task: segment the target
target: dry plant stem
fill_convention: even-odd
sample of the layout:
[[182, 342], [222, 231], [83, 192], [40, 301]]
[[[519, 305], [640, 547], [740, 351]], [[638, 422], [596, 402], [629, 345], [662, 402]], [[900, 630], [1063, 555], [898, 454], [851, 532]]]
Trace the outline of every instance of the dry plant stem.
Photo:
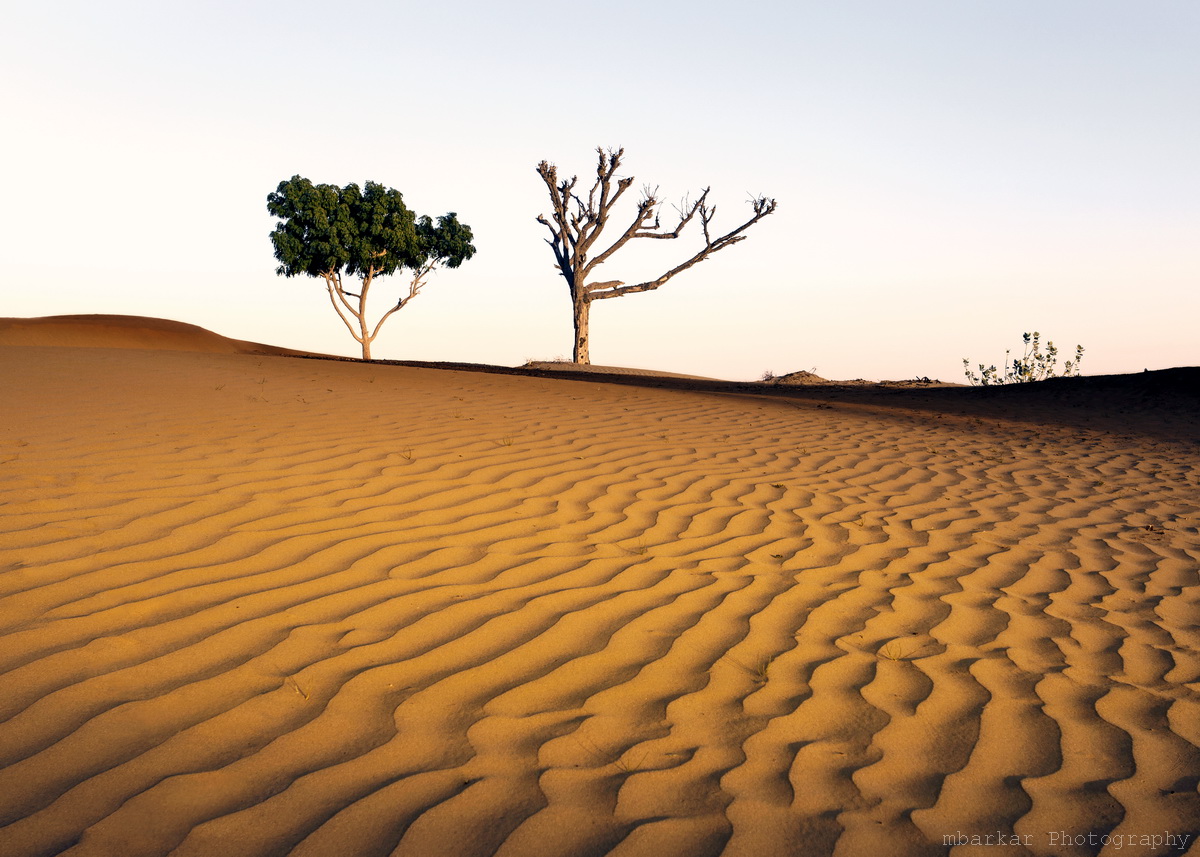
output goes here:
[[[648, 757], [650, 751], [646, 750], [633, 765], [623, 761], [624, 754], [619, 754], [608, 763], [621, 773], [630, 774], [637, 772]], [[583, 748], [596, 760], [602, 760], [607, 756], [594, 744], [576, 735], [573, 738], [579, 746]]]
[[[988, 386], [1027, 383], [1057, 377], [1058, 350], [1052, 341], [1047, 340], [1045, 353], [1041, 349], [1039, 332], [1023, 333], [1025, 348], [1022, 358], [1009, 360], [1011, 352], [1006, 350], [1004, 363], [1005, 370], [1002, 377], [995, 365], [986, 367], [978, 363], [978, 375], [971, 370], [969, 359], [963, 358], [964, 373], [973, 386]], [[1079, 377], [1084, 347], [1077, 344], [1074, 360], [1065, 361], [1061, 377]]]
[[730, 655], [724, 655], [725, 659], [752, 678], [756, 683], [763, 684], [768, 680], [770, 668], [774, 658], [765, 658], [758, 662], [756, 666], [752, 667], [746, 664], [740, 660]]

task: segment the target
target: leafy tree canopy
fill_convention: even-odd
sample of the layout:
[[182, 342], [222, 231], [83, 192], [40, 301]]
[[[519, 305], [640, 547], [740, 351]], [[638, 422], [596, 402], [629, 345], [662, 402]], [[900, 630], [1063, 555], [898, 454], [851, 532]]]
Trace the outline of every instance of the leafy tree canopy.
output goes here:
[[[268, 195], [268, 211], [280, 220], [270, 235], [278, 262], [277, 274], [289, 277], [304, 275], [325, 279], [335, 309], [363, 348], [364, 358], [370, 357], [370, 346], [384, 320], [418, 294], [427, 276], [438, 266], [456, 268], [475, 254], [472, 229], [459, 221], [454, 211], [436, 218], [417, 216], [405, 206], [401, 192], [368, 180], [363, 188], [353, 183], [342, 188], [327, 184], [316, 184], [296, 174]], [[399, 300], [371, 330], [366, 321], [366, 296], [375, 277], [393, 274], [405, 267], [414, 272], [408, 295]], [[341, 276], [357, 276], [362, 281], [357, 293], [344, 290]]]

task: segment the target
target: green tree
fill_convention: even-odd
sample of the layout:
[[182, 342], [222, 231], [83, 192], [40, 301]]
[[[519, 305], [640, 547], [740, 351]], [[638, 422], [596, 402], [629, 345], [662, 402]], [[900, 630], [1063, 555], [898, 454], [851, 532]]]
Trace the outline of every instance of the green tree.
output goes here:
[[[417, 295], [432, 272], [440, 266], [456, 268], [475, 254], [470, 226], [459, 222], [454, 211], [438, 217], [436, 223], [428, 216], [418, 217], [405, 206], [400, 192], [369, 180], [363, 189], [352, 183], [343, 188], [326, 184], [317, 185], [298, 175], [280, 183], [275, 191], [267, 196], [268, 211], [279, 220], [270, 236], [279, 265], [275, 273], [289, 277], [304, 275], [323, 278], [333, 307], [362, 349], [363, 359], [371, 359], [371, 345], [385, 321]], [[368, 294], [376, 278], [396, 273], [406, 268], [413, 274], [407, 292], [372, 325], [367, 321]], [[342, 276], [359, 278], [358, 292], [347, 291]]]

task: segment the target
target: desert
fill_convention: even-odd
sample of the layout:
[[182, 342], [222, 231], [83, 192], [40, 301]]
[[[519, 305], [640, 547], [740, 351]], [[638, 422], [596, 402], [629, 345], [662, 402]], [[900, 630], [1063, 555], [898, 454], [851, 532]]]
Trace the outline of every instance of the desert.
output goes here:
[[660, 375], [335, 359], [235, 340], [177, 322], [121, 315], [0, 320], [0, 854], [10, 857], [497, 855], [630, 856], [1200, 854], [1200, 368], [1063, 379], [1010, 388], [739, 383]]

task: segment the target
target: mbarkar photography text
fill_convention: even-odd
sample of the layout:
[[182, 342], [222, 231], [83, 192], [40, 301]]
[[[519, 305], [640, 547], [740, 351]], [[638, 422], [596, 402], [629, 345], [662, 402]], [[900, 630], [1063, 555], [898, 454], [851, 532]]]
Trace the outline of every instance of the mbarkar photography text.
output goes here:
[[999, 831], [984, 834], [976, 833], [970, 834], [960, 831], [943, 835], [943, 846], [977, 846], [1006, 845], [1030, 847], [1045, 845], [1052, 847], [1081, 846], [1102, 847], [1117, 850], [1127, 847], [1156, 851], [1160, 849], [1184, 851], [1194, 838], [1194, 834], [1164, 832], [1143, 834], [1085, 833], [1075, 833], [1059, 830], [1039, 835], [1011, 833]]

